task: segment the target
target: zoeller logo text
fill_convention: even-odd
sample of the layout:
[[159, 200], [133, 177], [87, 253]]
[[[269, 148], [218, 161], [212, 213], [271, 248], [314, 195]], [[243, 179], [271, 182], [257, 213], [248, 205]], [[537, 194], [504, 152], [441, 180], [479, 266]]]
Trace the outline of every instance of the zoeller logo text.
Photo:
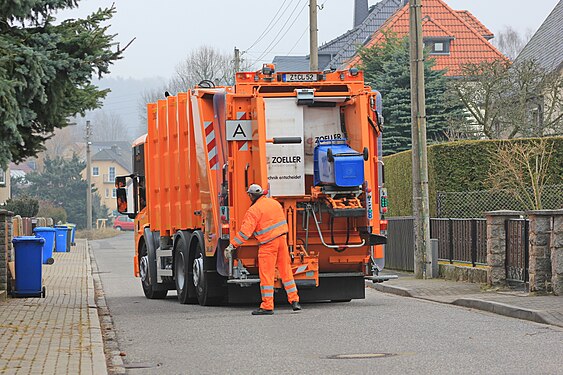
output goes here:
[[281, 164], [296, 163], [300, 163], [301, 161], [301, 156], [274, 156], [276, 157], [271, 157], [271, 163], [274, 164]]

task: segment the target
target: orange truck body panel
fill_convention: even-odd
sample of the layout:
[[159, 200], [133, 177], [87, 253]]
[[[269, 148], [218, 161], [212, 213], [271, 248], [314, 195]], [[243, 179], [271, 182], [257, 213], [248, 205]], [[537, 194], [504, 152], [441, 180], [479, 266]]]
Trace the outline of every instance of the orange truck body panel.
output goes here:
[[[369, 233], [379, 234], [380, 206], [377, 192], [381, 185], [378, 170], [380, 159], [378, 154], [379, 120], [375, 104], [378, 93], [365, 86], [362, 72], [341, 71], [319, 74], [315, 82], [284, 82], [286, 74], [274, 73], [269, 75], [259, 72], [237, 73], [234, 87], [196, 88], [147, 105], [148, 132], [145, 138], [136, 142], [144, 145], [146, 192], [146, 206], [136, 216], [136, 245], [141, 244], [144, 227], [163, 236], [173, 237], [177, 231], [203, 231], [205, 254], [210, 257], [222, 250], [230, 237], [239, 231], [243, 217], [250, 204], [246, 191], [248, 184], [258, 183], [283, 205], [290, 230], [287, 236], [296, 280], [313, 278], [318, 287], [320, 274], [355, 272], [369, 274], [367, 267], [371, 258], [383, 258], [383, 247], [379, 245], [370, 246], [360, 228], [369, 228]], [[332, 137], [332, 132], [336, 138], [345, 137], [348, 148], [366, 153], [363, 165], [363, 179], [357, 191], [348, 197], [327, 193], [324, 186], [315, 183], [318, 166], [312, 156], [318, 140]], [[252, 238], [238, 249], [234, 265], [243, 265], [252, 274], [257, 274], [258, 243]], [[276, 138], [289, 136], [298, 135], [302, 142], [297, 146], [286, 140], [286, 144], [277, 144]], [[307, 94], [307, 90], [313, 93], [315, 105], [299, 104], [299, 94]], [[362, 214], [347, 215], [344, 210], [349, 206]], [[135, 257], [135, 274], [139, 275], [138, 248]], [[277, 168], [288, 168], [292, 172], [276, 175]], [[329, 205], [329, 209], [320, 209], [320, 200]], [[310, 211], [319, 207], [314, 220]], [[324, 246], [328, 242], [340, 246], [331, 248]], [[288, 133], [293, 125], [297, 129], [294, 134]], [[314, 127], [321, 129], [316, 136]]]

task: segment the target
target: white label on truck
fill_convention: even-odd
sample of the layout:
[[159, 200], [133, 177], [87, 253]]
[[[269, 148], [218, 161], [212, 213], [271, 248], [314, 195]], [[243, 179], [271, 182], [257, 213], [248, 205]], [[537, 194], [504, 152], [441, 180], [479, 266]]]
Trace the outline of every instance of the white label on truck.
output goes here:
[[227, 141], [247, 141], [252, 140], [252, 120], [226, 120], [226, 137]]
[[304, 127], [305, 173], [312, 175], [314, 170], [313, 158], [314, 149], [320, 140], [336, 140], [345, 138], [340, 128], [340, 111], [339, 107], [304, 107]]
[[[280, 144], [266, 143], [266, 152], [268, 179], [271, 196], [300, 196], [305, 194], [305, 183], [304, 178], [305, 171], [304, 144]], [[278, 137], [303, 137], [303, 106], [297, 106], [295, 98], [265, 98], [266, 138], [270, 139]]]

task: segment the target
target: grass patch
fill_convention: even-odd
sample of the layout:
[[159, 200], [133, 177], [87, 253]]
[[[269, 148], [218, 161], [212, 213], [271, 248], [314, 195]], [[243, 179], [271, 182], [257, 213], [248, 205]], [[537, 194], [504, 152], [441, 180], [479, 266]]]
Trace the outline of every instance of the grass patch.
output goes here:
[[96, 240], [114, 237], [122, 233], [122, 232], [116, 230], [112, 228], [102, 228], [104, 229], [81, 230], [77, 230], [76, 234], [76, 238], [84, 238], [90, 240]]

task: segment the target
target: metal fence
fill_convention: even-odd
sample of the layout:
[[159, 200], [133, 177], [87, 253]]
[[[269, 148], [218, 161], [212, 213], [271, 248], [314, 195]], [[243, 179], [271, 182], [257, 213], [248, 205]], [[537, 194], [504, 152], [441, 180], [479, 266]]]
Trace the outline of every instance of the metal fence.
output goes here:
[[529, 278], [528, 272], [529, 252], [529, 220], [523, 219], [510, 219], [505, 222], [506, 238], [506, 275], [508, 281], [523, 283], [527, 282]]
[[[485, 190], [481, 191], [459, 192], [437, 192], [436, 202], [437, 206], [437, 218], [468, 218], [483, 217], [484, 212], [498, 210], [509, 210], [524, 211], [532, 209], [532, 207], [526, 207], [507, 191], [503, 190]], [[545, 186], [542, 195], [542, 209], [558, 209], [563, 208], [563, 184]]]
[[[447, 219], [431, 218], [430, 223], [431, 237], [438, 240], [439, 259], [451, 262], [465, 262], [473, 265], [486, 263], [486, 219]], [[414, 217], [395, 217], [388, 219], [388, 237], [385, 252], [385, 268], [407, 271], [414, 271]]]
[[486, 244], [486, 219], [454, 219], [432, 218], [430, 224], [431, 238], [438, 239], [438, 255], [440, 260], [447, 260], [451, 263], [456, 262], [465, 262], [470, 263], [474, 266], [477, 264], [485, 264], [487, 255]]

